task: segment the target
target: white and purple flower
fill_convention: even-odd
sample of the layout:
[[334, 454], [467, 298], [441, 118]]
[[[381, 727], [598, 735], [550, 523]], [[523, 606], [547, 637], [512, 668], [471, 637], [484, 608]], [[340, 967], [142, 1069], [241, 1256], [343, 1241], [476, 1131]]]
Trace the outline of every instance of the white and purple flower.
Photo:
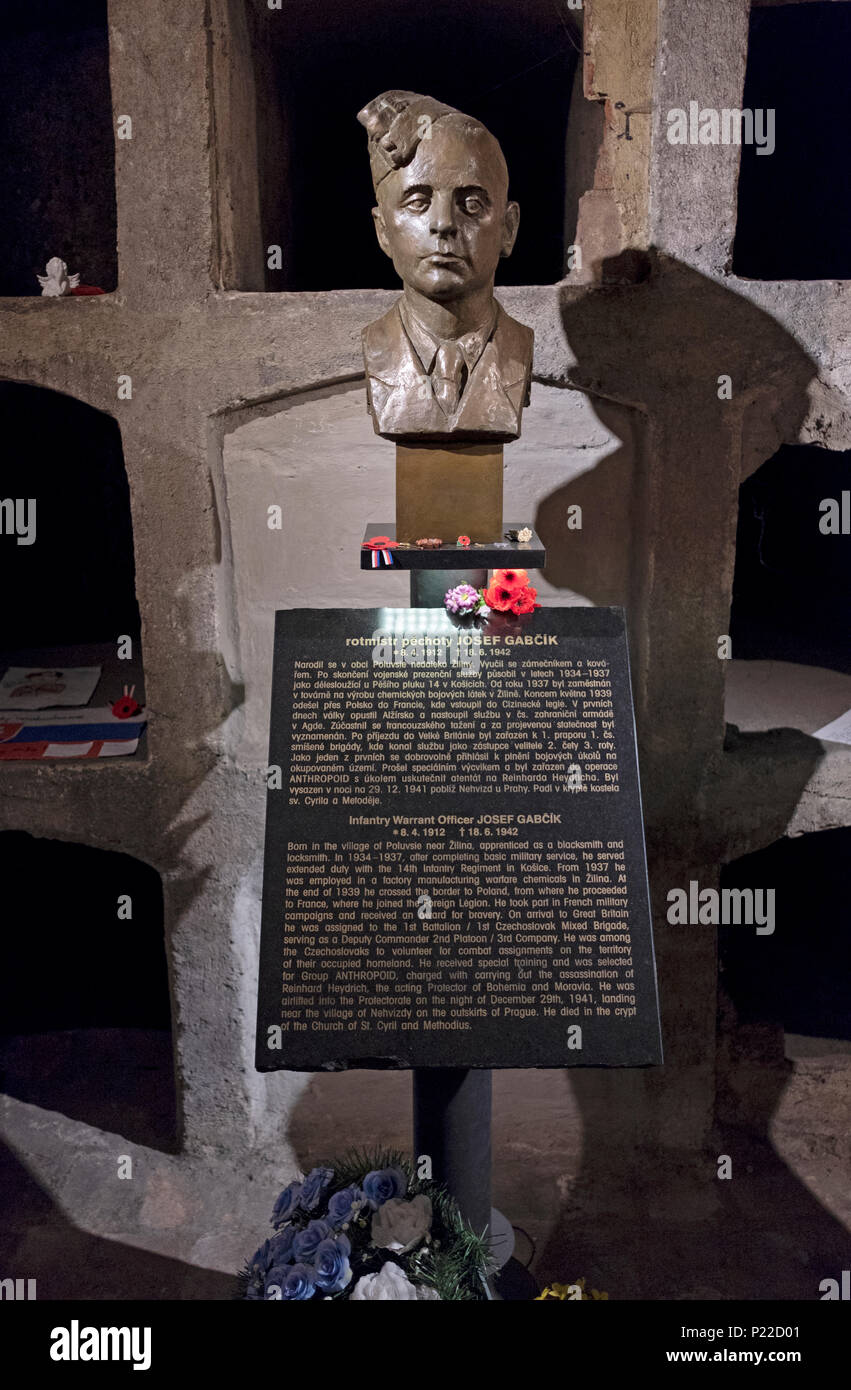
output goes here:
[[481, 595], [473, 586], [467, 583], [462, 583], [452, 588], [446, 592], [444, 602], [448, 612], [461, 616], [467, 616], [477, 611], [481, 606]]

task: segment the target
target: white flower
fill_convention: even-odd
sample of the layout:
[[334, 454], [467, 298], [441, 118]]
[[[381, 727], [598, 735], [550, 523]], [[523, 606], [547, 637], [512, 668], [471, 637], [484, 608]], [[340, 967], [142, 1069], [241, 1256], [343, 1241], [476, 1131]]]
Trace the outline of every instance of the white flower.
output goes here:
[[532, 529], [528, 526], [518, 530], [518, 542], [523, 543], [528, 543], [532, 538]]
[[430, 1231], [432, 1216], [432, 1204], [429, 1197], [421, 1194], [410, 1199], [391, 1198], [378, 1208], [372, 1219], [371, 1237], [376, 1245], [399, 1254], [406, 1253], [421, 1241]]
[[364, 1301], [368, 1300], [381, 1301], [401, 1300], [414, 1301], [418, 1299], [418, 1288], [407, 1278], [401, 1267], [392, 1261], [387, 1261], [379, 1272], [361, 1276], [349, 1297], [349, 1301]]

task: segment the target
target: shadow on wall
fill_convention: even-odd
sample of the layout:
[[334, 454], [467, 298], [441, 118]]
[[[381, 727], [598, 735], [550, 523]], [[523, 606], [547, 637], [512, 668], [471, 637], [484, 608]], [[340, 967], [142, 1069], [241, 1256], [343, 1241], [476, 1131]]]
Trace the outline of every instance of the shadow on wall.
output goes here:
[[[549, 494], [537, 507], [535, 527], [547, 547], [547, 564], [542, 574], [556, 588], [579, 593], [597, 605], [628, 605], [631, 585], [631, 557], [635, 544], [636, 511], [643, 464], [642, 452], [646, 445], [646, 421], [642, 412], [589, 391], [588, 398], [598, 419], [620, 442], [620, 446], [587, 471]], [[569, 523], [581, 519], [581, 528]]]
[[[601, 262], [602, 284], [589, 291], [565, 286], [561, 289], [561, 326], [576, 362], [570, 384], [586, 392], [600, 420], [621, 438], [621, 445], [594, 468], [556, 489], [539, 504], [534, 523], [548, 550], [545, 578], [557, 587], [582, 593], [596, 603], [620, 603], [627, 607], [649, 844], [670, 855], [674, 833], [691, 854], [701, 837], [694, 812], [709, 759], [720, 756], [723, 733], [723, 665], [718, 658], [718, 638], [728, 632], [741, 466], [741, 429], [744, 409], [767, 458], [783, 439], [796, 439], [808, 412], [808, 388], [818, 368], [789, 333], [761, 309], [688, 266], [654, 251], [629, 253]], [[624, 488], [629, 489], [630, 561], [625, 582], [623, 561], [610, 537], [610, 515]], [[796, 776], [784, 796], [792, 807], [817, 759], [817, 746], [797, 747]], [[568, 508], [577, 503], [582, 509], [583, 531], [567, 529]]]
[[[665, 1155], [654, 1147], [629, 1154], [629, 1183], [616, 1177], [612, 1163], [595, 1166], [603, 1136], [586, 1126], [582, 1167], [535, 1265], [539, 1282], [566, 1282], [581, 1275], [616, 1299], [731, 1300], [775, 1299], [808, 1301], [820, 1298], [819, 1282], [848, 1266], [851, 1244], [848, 1231], [778, 1154], [769, 1137], [769, 1125], [778, 1108], [790, 1069], [780, 1050], [771, 1058], [764, 1051], [760, 1113], [753, 1112], [747, 1128], [720, 1126], [714, 1131], [712, 1147]], [[818, 1158], [807, 1152], [808, 1168], [817, 1172], [820, 1193], [832, 1182], [832, 1195], [840, 1206], [844, 1190], [823, 1154]], [[719, 1156], [731, 1159], [731, 1180], [719, 1179]]]
[[[717, 881], [717, 864], [699, 874], [700, 852], [712, 827], [701, 828], [699, 806], [724, 783], [722, 696], [716, 641], [727, 629], [734, 559], [740, 465], [740, 401], [752, 402], [756, 429], [764, 435], [766, 457], [785, 439], [795, 440], [808, 412], [807, 389], [818, 369], [787, 331], [760, 309], [689, 267], [653, 252], [602, 263], [602, 287], [580, 297], [565, 287], [560, 308], [564, 332], [577, 363], [572, 380], [587, 391], [602, 421], [617, 430], [618, 401], [634, 405], [646, 413], [647, 425], [633, 484], [634, 547], [629, 592], [623, 596], [639, 641], [634, 679], [639, 689], [639, 731], [647, 750], [642, 765], [666, 1065], [649, 1073], [575, 1071], [571, 1082], [583, 1116], [584, 1142], [580, 1173], [539, 1263], [544, 1277], [574, 1277], [574, 1259], [604, 1288], [607, 1260], [616, 1262], [626, 1297], [677, 1296], [674, 1285], [686, 1281], [681, 1297], [817, 1296], [806, 1280], [784, 1294], [771, 1270], [772, 1227], [793, 1225], [804, 1245], [835, 1248], [842, 1230], [771, 1151], [771, 1180], [753, 1186], [746, 1201], [716, 1213], [715, 1164], [703, 1150], [713, 1107], [714, 1010], [706, 1008], [716, 989], [717, 954], [704, 935], [690, 952], [664, 916], [667, 889], [690, 876]], [[610, 602], [607, 569], [594, 576], [595, 557], [605, 553], [605, 498], [627, 473], [634, 442], [625, 439], [623, 448], [540, 504], [535, 525], [548, 546], [548, 579]], [[817, 741], [799, 736], [769, 751], [763, 735], [738, 735], [737, 753], [782, 752], [781, 777], [774, 776], [764, 816], [785, 826], [823, 752]], [[701, 1251], [687, 1261], [674, 1249], [667, 1257], [669, 1278], [646, 1274], [647, 1221], [665, 1225], [699, 1221]], [[764, 1094], [771, 1100], [753, 1120], [747, 1144], [767, 1151], [769, 1123], [788, 1079], [783, 1057], [768, 1065]], [[751, 1221], [750, 1202], [766, 1234], [759, 1260], [730, 1262]], [[563, 523], [566, 509], [579, 502], [591, 533], [581, 549]], [[629, 1237], [623, 1246], [624, 1199], [612, 1201], [612, 1190], [623, 1183], [629, 1167]], [[571, 1270], [564, 1268], [564, 1250], [571, 1249]]]
[[5, 1193], [6, 1214], [0, 1234], [0, 1263], [5, 1277], [36, 1278], [38, 1300], [229, 1300], [233, 1295], [233, 1276], [91, 1234], [74, 1226], [8, 1147], [0, 1143], [0, 1188]]
[[[587, 594], [599, 603], [610, 602], [606, 550], [607, 495], [629, 486], [631, 450], [637, 453], [632, 520], [643, 544], [633, 548], [638, 556], [663, 549], [668, 571], [680, 574], [680, 584], [664, 599], [672, 617], [682, 615], [684, 593], [700, 595], [708, 588], [706, 566], [714, 562], [722, 582], [735, 540], [738, 474], [731, 475], [730, 457], [736, 458], [741, 401], [763, 397], [766, 457], [779, 438], [795, 440], [808, 411], [807, 388], [818, 368], [785, 329], [762, 310], [688, 266], [653, 250], [647, 253], [630, 252], [601, 262], [602, 283], [588, 290], [562, 287], [560, 313], [564, 334], [576, 360], [569, 383], [587, 392], [602, 423], [622, 439], [622, 448], [563, 489], [556, 489], [537, 509], [536, 528], [549, 549], [546, 576], [553, 584]], [[642, 441], [624, 437], [623, 405], [636, 407], [646, 418]], [[567, 507], [574, 502], [583, 506], [583, 536], [566, 528]], [[723, 376], [730, 376], [731, 399], [719, 396]], [[634, 575], [632, 603], [641, 579]]]

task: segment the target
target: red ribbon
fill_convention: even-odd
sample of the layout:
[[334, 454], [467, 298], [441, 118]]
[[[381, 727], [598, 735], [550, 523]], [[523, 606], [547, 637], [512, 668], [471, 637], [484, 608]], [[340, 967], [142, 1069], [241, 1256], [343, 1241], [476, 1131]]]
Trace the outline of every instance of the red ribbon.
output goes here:
[[372, 551], [372, 568], [381, 567], [382, 563], [387, 566], [394, 566], [392, 549], [396, 548], [397, 543], [386, 536], [376, 536], [362, 543], [362, 547]]

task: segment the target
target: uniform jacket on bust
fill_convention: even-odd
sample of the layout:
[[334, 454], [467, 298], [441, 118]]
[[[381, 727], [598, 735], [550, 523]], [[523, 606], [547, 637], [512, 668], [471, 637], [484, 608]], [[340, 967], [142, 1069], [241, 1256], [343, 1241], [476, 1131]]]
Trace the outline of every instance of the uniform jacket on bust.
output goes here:
[[533, 338], [533, 331], [510, 317], [498, 303], [494, 327], [481, 355], [465, 383], [456, 409], [448, 416], [435, 397], [429, 377], [403, 325], [398, 303], [362, 332], [369, 407], [377, 434], [393, 439], [455, 439], [489, 437], [499, 442], [519, 437], [522, 408], [529, 403]]

